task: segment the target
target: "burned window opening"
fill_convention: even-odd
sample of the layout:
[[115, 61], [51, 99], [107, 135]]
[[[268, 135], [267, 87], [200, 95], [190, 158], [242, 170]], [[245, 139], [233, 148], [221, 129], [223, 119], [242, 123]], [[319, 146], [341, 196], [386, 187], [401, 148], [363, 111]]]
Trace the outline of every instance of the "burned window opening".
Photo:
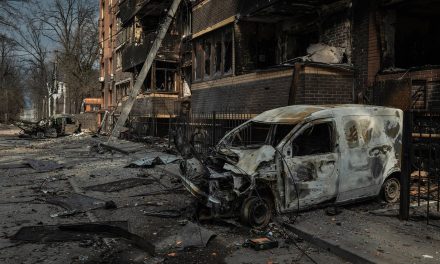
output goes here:
[[440, 12], [432, 13], [419, 13], [413, 10], [405, 11], [397, 11], [396, 22], [395, 61], [396, 67], [404, 68], [408, 68], [416, 66], [433, 65], [440, 65], [440, 51], [438, 48], [440, 45], [440, 28], [437, 23]]
[[208, 77], [211, 75], [211, 44], [210, 40], [205, 40], [204, 45], [204, 55], [205, 61], [204, 66], [205, 72], [205, 76]]
[[197, 41], [195, 45], [195, 49], [194, 64], [193, 62], [194, 68], [194, 79], [197, 80], [201, 80], [202, 78], [202, 66], [203, 50], [201, 41]]
[[331, 123], [323, 123], [314, 125], [308, 128], [304, 131], [298, 137], [293, 140], [292, 145], [292, 150], [293, 156], [302, 156], [315, 155], [333, 152], [333, 139], [332, 135], [333, 127]]
[[232, 74], [233, 70], [233, 38], [232, 29], [228, 27], [220, 29], [205, 35], [195, 41], [193, 61], [193, 72], [194, 80], [208, 80], [214, 77], [224, 76]]
[[221, 65], [222, 59], [222, 44], [221, 39], [218, 39], [217, 37], [215, 44], [214, 62], [215, 64], [215, 73], [213, 73], [217, 76], [221, 75], [221, 69], [222, 63]]
[[408, 69], [418, 67], [433, 65], [440, 65], [440, 51], [438, 48], [440, 45], [440, 28], [437, 27], [440, 13], [440, 4], [426, 1], [418, 1], [415, 4], [408, 1], [391, 9], [382, 10], [381, 27], [382, 64], [383, 69], [392, 68], [401, 68]]
[[225, 32], [224, 37], [224, 60], [223, 58], [224, 64], [224, 74], [228, 74], [232, 73], [232, 54], [233, 50], [232, 43], [232, 33], [229, 29], [229, 31]]
[[164, 62], [158, 61], [156, 62], [155, 75], [155, 87], [157, 91], [164, 92], [174, 92], [175, 90], [175, 78], [177, 71], [177, 65], [174, 63]]

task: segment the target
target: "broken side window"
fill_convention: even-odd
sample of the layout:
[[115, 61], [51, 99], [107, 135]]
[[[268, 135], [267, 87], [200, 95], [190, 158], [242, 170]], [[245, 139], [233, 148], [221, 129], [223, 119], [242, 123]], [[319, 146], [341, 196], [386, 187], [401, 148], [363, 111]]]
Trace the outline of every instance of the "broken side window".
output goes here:
[[272, 146], [277, 146], [281, 141], [281, 140], [285, 138], [289, 132], [291, 132], [296, 125], [288, 124], [278, 124], [274, 130], [274, 134], [272, 142]]
[[297, 137], [293, 140], [292, 144], [292, 148], [293, 156], [301, 156], [316, 155], [333, 152], [333, 126], [331, 122], [327, 123], [323, 123], [314, 125], [308, 128], [304, 131]]

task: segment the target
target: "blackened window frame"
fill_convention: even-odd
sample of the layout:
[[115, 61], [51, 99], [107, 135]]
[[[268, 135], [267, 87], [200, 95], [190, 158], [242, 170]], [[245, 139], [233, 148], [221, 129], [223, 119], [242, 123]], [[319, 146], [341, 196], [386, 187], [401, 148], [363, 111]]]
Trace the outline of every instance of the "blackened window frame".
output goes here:
[[[234, 56], [235, 49], [234, 38], [234, 31], [232, 26], [226, 26], [204, 35], [199, 37], [194, 40], [192, 73], [194, 82], [207, 81], [231, 76], [235, 73]], [[230, 46], [229, 62], [230, 66], [230, 71], [225, 71], [227, 51], [226, 42], [226, 36], [229, 32], [230, 36], [229, 44]], [[208, 41], [210, 43], [209, 60], [209, 75], [206, 71], [205, 65], [207, 61], [205, 57], [207, 53], [205, 45]], [[220, 65], [219, 65], [217, 45], [219, 41], [221, 44], [221, 54]]]

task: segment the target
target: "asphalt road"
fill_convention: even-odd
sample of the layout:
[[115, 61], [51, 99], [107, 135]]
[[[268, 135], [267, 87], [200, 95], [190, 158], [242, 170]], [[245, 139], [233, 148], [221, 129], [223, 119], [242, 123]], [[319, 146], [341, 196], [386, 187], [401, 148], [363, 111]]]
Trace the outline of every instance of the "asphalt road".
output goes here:
[[[107, 151], [98, 154], [92, 147], [96, 139], [88, 135], [39, 140], [18, 139], [9, 131], [2, 130], [0, 135], [0, 225], [0, 263], [327, 263], [345, 263], [342, 259], [298, 239], [273, 223], [267, 230], [259, 231], [253, 230], [231, 221], [225, 222], [221, 221], [199, 222], [192, 218], [193, 199], [181, 186], [176, 177], [166, 171], [177, 165], [168, 165], [166, 170], [161, 166], [147, 169], [143, 168], [125, 168], [130, 162], [154, 153], [160, 154], [164, 144], [147, 145], [138, 152], [128, 155]], [[99, 222], [106, 221], [128, 221], [128, 230], [156, 247], [156, 255], [152, 256], [134, 242], [118, 236], [114, 237], [97, 233], [72, 241], [72, 236], [59, 239], [60, 241], [51, 241], [48, 235], [39, 237], [39, 241], [16, 241], [11, 239], [22, 227], [37, 226], [44, 228], [48, 225], [55, 225], [59, 229], [57, 225]], [[84, 195], [103, 201], [114, 201], [116, 208], [88, 210], [69, 212], [63, 217], [53, 215], [66, 213], [66, 209], [47, 202], [51, 199], [76, 194]], [[183, 248], [179, 237], [188, 221], [192, 221], [206, 230], [214, 232], [215, 236], [207, 243], [206, 247], [193, 247]], [[246, 239], [258, 237], [270, 231], [278, 242], [280, 247], [259, 252], [242, 246]], [[108, 191], [95, 191], [88, 187], [132, 178], [148, 180], [147, 182], [116, 191], [114, 186]], [[25, 159], [52, 160], [65, 167], [53, 171], [41, 172], [22, 164]], [[161, 211], [163, 210], [179, 211], [181, 215], [174, 218], [167, 218], [145, 215], [144, 211]], [[152, 196], [152, 192], [163, 192]]]

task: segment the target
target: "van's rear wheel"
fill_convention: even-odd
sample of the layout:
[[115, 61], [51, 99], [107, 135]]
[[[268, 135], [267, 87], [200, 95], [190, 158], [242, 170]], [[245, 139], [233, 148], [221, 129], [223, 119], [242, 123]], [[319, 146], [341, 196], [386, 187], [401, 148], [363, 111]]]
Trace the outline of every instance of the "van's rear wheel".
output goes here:
[[266, 226], [270, 221], [272, 213], [272, 210], [268, 201], [259, 197], [253, 196], [248, 198], [243, 202], [240, 216], [243, 223], [255, 228], [262, 228]]
[[385, 180], [385, 181], [382, 186], [381, 193], [381, 195], [384, 201], [388, 203], [394, 203], [398, 201], [400, 197], [400, 188], [401, 188], [399, 179], [396, 177], [390, 177]]

